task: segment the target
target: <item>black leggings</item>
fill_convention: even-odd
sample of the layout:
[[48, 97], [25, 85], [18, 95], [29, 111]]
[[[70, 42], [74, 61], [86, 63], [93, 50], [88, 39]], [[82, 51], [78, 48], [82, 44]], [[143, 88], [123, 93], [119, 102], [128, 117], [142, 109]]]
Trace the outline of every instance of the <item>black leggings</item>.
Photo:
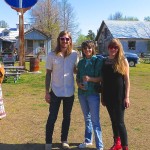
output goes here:
[[128, 145], [127, 134], [127, 133], [124, 121], [124, 115], [125, 109], [123, 105], [121, 104], [114, 104], [116, 105], [112, 104], [114, 105], [111, 104], [107, 104], [106, 106], [111, 120], [113, 133], [114, 137], [114, 138], [118, 137], [122, 138], [121, 139], [122, 146], [126, 146]]

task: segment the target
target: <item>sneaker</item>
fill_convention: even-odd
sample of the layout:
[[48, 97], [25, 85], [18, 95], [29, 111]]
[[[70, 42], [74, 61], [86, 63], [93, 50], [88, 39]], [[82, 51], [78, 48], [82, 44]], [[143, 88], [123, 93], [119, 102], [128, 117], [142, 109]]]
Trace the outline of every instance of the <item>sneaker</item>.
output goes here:
[[45, 150], [52, 150], [52, 144], [45, 144]]
[[77, 147], [81, 148], [85, 148], [92, 145], [92, 143], [88, 143], [84, 142], [82, 143]]
[[67, 141], [63, 141], [62, 144], [62, 148], [65, 149], [69, 149], [69, 145]]

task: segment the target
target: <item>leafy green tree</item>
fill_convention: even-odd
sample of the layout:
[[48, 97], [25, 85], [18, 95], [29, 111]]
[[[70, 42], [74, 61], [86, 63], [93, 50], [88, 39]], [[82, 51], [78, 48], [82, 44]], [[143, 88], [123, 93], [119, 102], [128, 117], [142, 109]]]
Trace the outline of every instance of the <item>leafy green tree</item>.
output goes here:
[[89, 30], [87, 35], [80, 34], [82, 33], [80, 31], [78, 35], [78, 36], [75, 43], [74, 42], [75, 47], [81, 46], [82, 42], [89, 40], [93, 40], [94, 42], [95, 38], [95, 35], [93, 31], [91, 30]]
[[74, 47], [80, 47], [82, 43], [83, 42], [87, 40], [88, 40], [86, 36], [82, 34], [80, 34], [77, 39], [74, 45], [76, 46]]
[[36, 6], [32, 8], [30, 14], [33, 21], [34, 19], [33, 25], [32, 23], [33, 27], [34, 27], [45, 33], [47, 36], [51, 37], [52, 41], [52, 49], [54, 49], [56, 45], [56, 39], [60, 31], [59, 13], [59, 10], [57, 0], [41, 0], [35, 5]]
[[[39, 0], [37, 4], [31, 9], [31, 13], [30, 13], [33, 24], [34, 27], [40, 30], [50, 37], [52, 38], [52, 49], [54, 49], [56, 45], [57, 39], [57, 37], [60, 31], [64, 30], [68, 30], [72, 34], [73, 38], [73, 40], [78, 32], [78, 25], [76, 21], [75, 14], [73, 11], [73, 7], [71, 5], [68, 1], [69, 0], [60, 0], [62, 1], [54, 0]], [[34, 19], [34, 23], [33, 21]]]
[[138, 21], [140, 20], [136, 17], [126, 17], [126, 15], [123, 19], [123, 20], [128, 21]]
[[95, 33], [91, 30], [89, 30], [88, 33], [88, 35], [86, 36], [88, 40], [94, 40], [95, 38]]

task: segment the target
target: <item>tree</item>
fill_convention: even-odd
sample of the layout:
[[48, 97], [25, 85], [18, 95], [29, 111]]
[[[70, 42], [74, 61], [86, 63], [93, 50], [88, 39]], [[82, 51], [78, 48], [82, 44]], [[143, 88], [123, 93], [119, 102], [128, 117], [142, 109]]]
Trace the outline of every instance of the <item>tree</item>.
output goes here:
[[56, 38], [58, 35], [60, 31], [59, 13], [59, 10], [57, 0], [41, 0], [34, 6], [36, 7], [32, 8], [30, 16], [31, 15], [32, 17], [30, 18], [34, 19], [33, 26], [38, 29], [45, 33], [48, 36], [52, 38], [52, 49], [54, 49], [56, 44]]
[[144, 21], [150, 21], [150, 16], [148, 16], [144, 18]]
[[5, 28], [9, 27], [7, 23], [3, 20], [1, 20], [0, 23], [0, 28]]
[[69, 30], [67, 31], [71, 32], [72, 36], [75, 36], [78, 32], [77, 30], [78, 26], [75, 21], [76, 21], [75, 16], [73, 12], [73, 9], [70, 3], [68, 3], [68, 0], [63, 0], [60, 2], [57, 1], [59, 0], [40, 0], [32, 9], [31, 13], [30, 14], [33, 21], [34, 19], [33, 25], [36, 29], [37, 28], [52, 38], [52, 49], [54, 49], [56, 45], [56, 39], [60, 31], [65, 30]]
[[126, 15], [123, 19], [123, 20], [128, 21], [137, 21], [140, 20], [136, 17], [126, 17]]
[[95, 35], [93, 31], [91, 30], [89, 30], [88, 33], [88, 35], [86, 36], [88, 40], [93, 40], [94, 42], [95, 38]]
[[108, 18], [108, 20], [117, 20], [130, 21], [138, 21], [138, 18], [137, 17], [133, 17], [132, 16], [130, 17], [125, 16], [124, 18], [121, 12], [117, 12], [113, 15], [111, 14]]
[[117, 12], [113, 15], [111, 14], [108, 19], [109, 20], [122, 20], [123, 16], [121, 12]]
[[79, 31], [78, 30], [78, 24], [76, 22], [77, 19], [76, 18], [73, 7], [71, 5], [68, 1], [69, 0], [62, 0], [59, 4], [59, 8], [60, 12], [59, 10], [60, 27], [61, 30], [69, 30], [67, 31], [71, 32], [72, 36], [75, 37], [77, 36], [75, 35], [77, 35]]
[[85, 40], [89, 40], [86, 38], [88, 37], [82, 34], [80, 34], [77, 39], [75, 45], [78, 46], [76, 47], [81, 46], [82, 42], [87, 41]]

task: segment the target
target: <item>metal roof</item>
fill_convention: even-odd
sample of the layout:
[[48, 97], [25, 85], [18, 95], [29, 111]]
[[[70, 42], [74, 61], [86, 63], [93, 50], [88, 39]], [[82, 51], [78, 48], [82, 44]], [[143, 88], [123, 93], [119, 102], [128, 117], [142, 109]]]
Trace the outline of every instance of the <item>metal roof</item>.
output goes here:
[[127, 21], [111, 20], [106, 20], [102, 21], [102, 22], [100, 26], [100, 28], [97, 34], [96, 39], [97, 40], [100, 34], [101, 33], [104, 26], [105, 24], [106, 26], [114, 38], [135, 38], [146, 39], [150, 39], [150, 22], [146, 21]]
[[106, 25], [110, 31], [113, 36], [113, 37], [118, 38], [141, 38], [145, 39], [150, 38], [150, 22], [142, 21], [104, 21]]

